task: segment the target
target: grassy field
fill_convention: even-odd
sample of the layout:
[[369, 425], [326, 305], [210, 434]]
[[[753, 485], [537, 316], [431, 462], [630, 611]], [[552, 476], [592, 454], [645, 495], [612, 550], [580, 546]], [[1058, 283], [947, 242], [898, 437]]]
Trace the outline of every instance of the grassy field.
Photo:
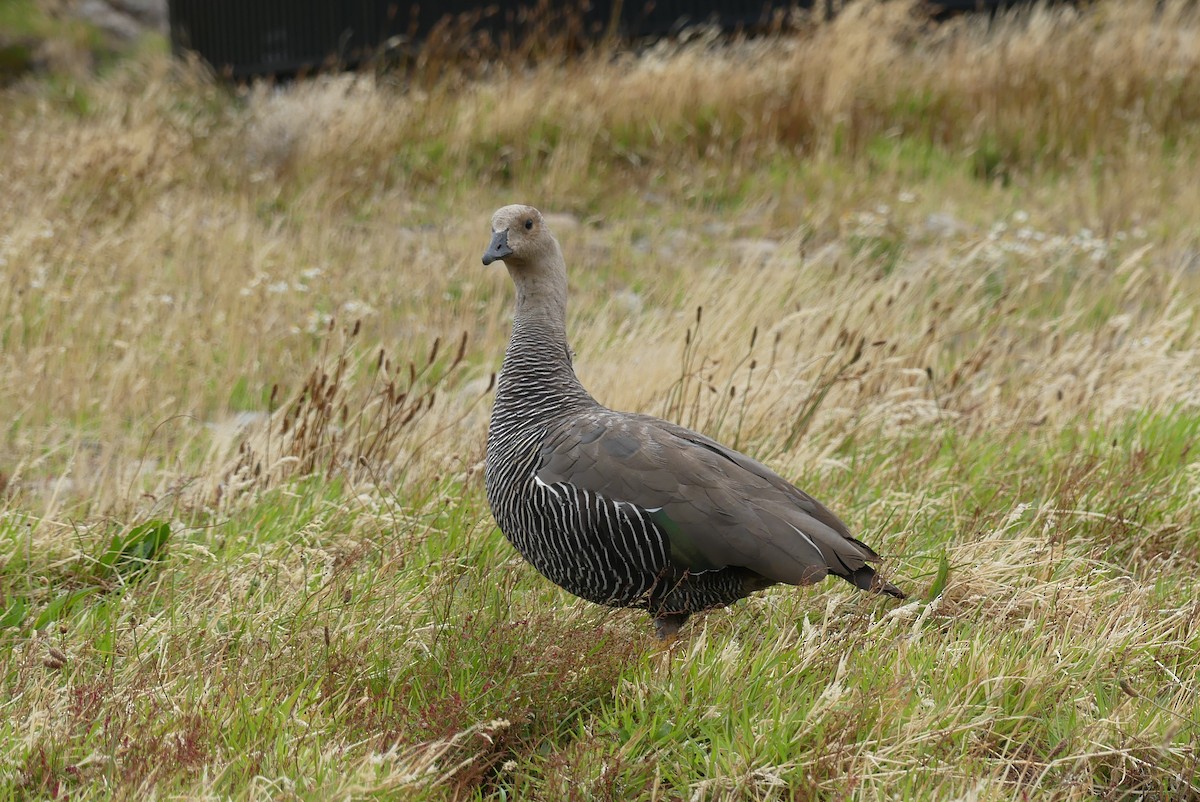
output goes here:
[[[1186, 3], [1116, 2], [931, 28], [902, 4], [863, 5], [780, 38], [720, 45], [702, 36], [684, 45], [461, 70], [424, 60], [392, 75], [323, 78], [281, 88], [225, 88], [154, 41], [95, 57], [96, 36], [16, 0], [0, 18], [48, 36], [48, 67], [0, 91], [0, 799], [1134, 800], [1200, 800], [1200, 41], [1200, 14]], [[750, 452], [823, 500], [884, 555], [887, 576], [912, 594], [906, 604], [857, 593], [842, 582], [774, 590], [692, 620], [671, 650], [659, 646], [643, 613], [602, 609], [562, 594], [521, 561], [496, 529], [483, 498], [482, 466], [491, 384], [506, 342], [513, 290], [503, 270], [479, 265], [494, 207], [528, 201], [548, 213], [572, 272], [570, 327], [580, 378], [603, 403], [677, 419]]]

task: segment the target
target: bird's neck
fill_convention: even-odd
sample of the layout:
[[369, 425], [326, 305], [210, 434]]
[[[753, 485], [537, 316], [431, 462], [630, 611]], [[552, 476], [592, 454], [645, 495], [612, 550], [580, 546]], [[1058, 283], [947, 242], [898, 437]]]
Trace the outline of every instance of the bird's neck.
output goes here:
[[517, 293], [517, 301], [512, 333], [498, 382], [493, 419], [511, 417], [516, 424], [540, 425], [596, 403], [582, 386], [574, 372], [566, 332], [566, 286], [565, 267], [560, 252], [557, 256], [558, 264], [529, 277], [513, 270]]
[[542, 333], [553, 339], [566, 343], [566, 309], [568, 292], [565, 261], [556, 241], [550, 239], [548, 248], [543, 252], [536, 268], [521, 265], [507, 266], [516, 290], [516, 309], [514, 319], [515, 324], [529, 323], [538, 325]]

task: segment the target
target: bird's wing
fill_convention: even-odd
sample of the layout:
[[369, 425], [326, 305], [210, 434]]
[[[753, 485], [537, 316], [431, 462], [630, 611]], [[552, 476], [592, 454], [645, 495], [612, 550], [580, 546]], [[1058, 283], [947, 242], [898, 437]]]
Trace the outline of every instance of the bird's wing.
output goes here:
[[677, 424], [642, 414], [628, 414], [629, 417], [663, 429], [686, 441], [709, 449], [771, 484], [774, 488], [788, 497], [807, 514], [852, 542], [865, 552], [869, 561], [876, 562], [881, 560], [878, 554], [866, 544], [852, 537], [848, 528], [837, 516], [816, 499], [784, 479], [765, 465], [744, 454], [721, 444], [704, 435]]
[[738, 565], [778, 583], [809, 584], [831, 573], [850, 578], [879, 557], [847, 536], [845, 527], [828, 510], [760, 464], [687, 429], [646, 416], [625, 415], [604, 410], [559, 427], [548, 434], [536, 472], [537, 479], [548, 484], [568, 484], [642, 509], [669, 538], [672, 561], [693, 573]]

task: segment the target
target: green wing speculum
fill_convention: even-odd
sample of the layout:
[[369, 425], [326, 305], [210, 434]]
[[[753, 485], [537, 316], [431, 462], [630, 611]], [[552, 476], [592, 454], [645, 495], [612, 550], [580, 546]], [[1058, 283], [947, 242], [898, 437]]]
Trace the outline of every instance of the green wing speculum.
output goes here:
[[691, 535], [662, 508], [646, 510], [650, 519], [668, 538], [670, 559], [676, 565], [693, 573], [699, 573], [721, 569], [728, 566], [715, 563], [694, 540]]

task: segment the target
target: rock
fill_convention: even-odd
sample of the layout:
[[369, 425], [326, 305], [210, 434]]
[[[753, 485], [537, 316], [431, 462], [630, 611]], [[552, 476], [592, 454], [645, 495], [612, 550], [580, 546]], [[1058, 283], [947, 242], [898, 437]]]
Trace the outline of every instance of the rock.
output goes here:
[[778, 250], [780, 246], [778, 242], [770, 239], [740, 238], [735, 240], [729, 245], [738, 263], [749, 264], [760, 266], [766, 264]]
[[216, 436], [231, 439], [246, 432], [253, 427], [261, 425], [268, 425], [270, 417], [268, 413], [260, 411], [238, 411], [219, 420], [206, 422], [205, 426], [214, 432]]
[[952, 215], [945, 213], [932, 213], [925, 219], [924, 229], [927, 234], [934, 237], [949, 237], [962, 233], [966, 228], [964, 224]]
[[141, 34], [143, 29], [134, 18], [122, 11], [115, 8], [103, 0], [84, 0], [76, 9], [77, 16], [92, 24], [106, 33], [120, 40], [131, 41], [135, 39]]
[[168, 10], [166, 0], [109, 0], [109, 5], [131, 17], [144, 27], [162, 33], [167, 33], [169, 25]]
[[1200, 273], [1200, 250], [1194, 249], [1184, 249], [1175, 256], [1180, 272], [1187, 274], [1193, 274]]
[[83, 0], [75, 9], [75, 15], [94, 25], [114, 37], [124, 41], [131, 41], [139, 37], [143, 32], [152, 31], [165, 34], [168, 29], [168, 17], [166, 0]]
[[629, 288], [625, 288], [616, 292], [612, 298], [614, 304], [630, 315], [636, 315], [642, 312], [644, 304], [643, 300], [640, 294]]

